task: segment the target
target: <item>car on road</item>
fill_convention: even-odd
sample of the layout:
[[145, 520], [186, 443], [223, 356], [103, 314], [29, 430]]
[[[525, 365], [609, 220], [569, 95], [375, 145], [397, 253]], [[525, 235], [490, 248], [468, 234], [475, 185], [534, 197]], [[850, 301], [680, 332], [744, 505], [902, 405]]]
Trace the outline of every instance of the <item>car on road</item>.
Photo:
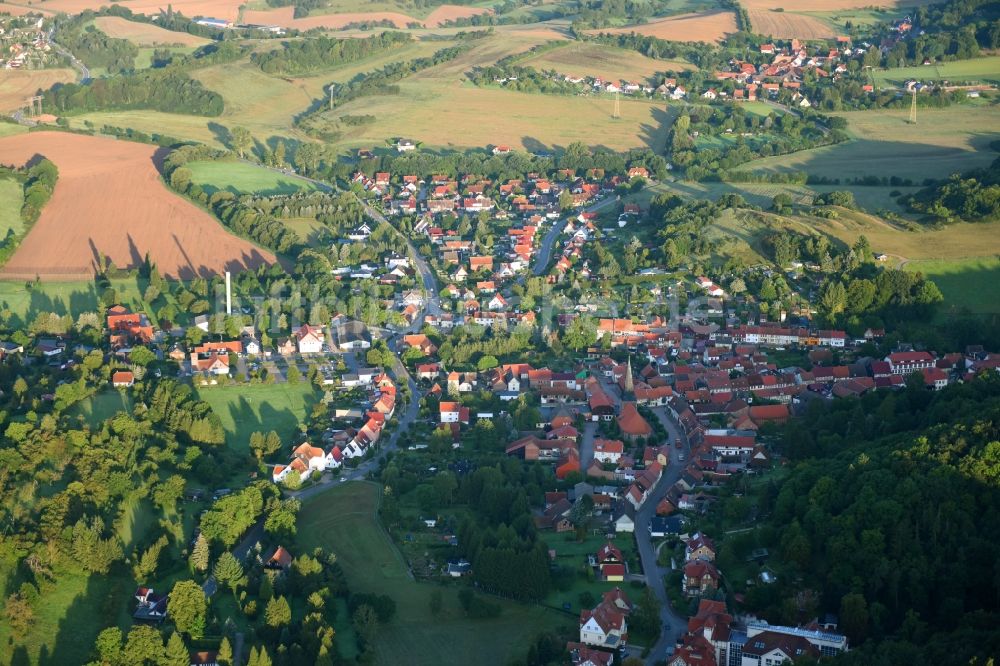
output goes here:
[[675, 441], [674, 445], [676, 449], [681, 449], [682, 447], [682, 442], [680, 438], [676, 438]]

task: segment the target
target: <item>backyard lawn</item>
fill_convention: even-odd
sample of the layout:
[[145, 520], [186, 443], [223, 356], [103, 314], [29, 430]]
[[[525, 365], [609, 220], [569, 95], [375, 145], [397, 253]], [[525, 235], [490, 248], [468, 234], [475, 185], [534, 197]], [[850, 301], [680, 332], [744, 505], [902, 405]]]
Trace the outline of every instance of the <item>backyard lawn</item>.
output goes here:
[[298, 523], [298, 548], [307, 552], [318, 546], [335, 553], [346, 574], [352, 591], [388, 594], [397, 604], [397, 617], [387, 626], [380, 629], [374, 657], [378, 664], [482, 664], [505, 663], [514, 656], [522, 656], [528, 643], [539, 633], [575, 623], [569, 616], [532, 605], [501, 602], [503, 610], [499, 618], [488, 620], [473, 620], [465, 617], [457, 600], [458, 586], [443, 587], [443, 608], [433, 621], [429, 620], [430, 598], [435, 586], [412, 581], [401, 556], [376, 520], [375, 512], [380, 486], [351, 481], [305, 501]]
[[300, 443], [299, 424], [304, 423], [307, 412], [318, 398], [311, 383], [303, 382], [297, 384], [247, 385], [207, 387], [196, 389], [196, 396], [208, 403], [219, 416], [226, 433], [227, 445], [237, 452], [249, 453], [249, 437], [255, 431], [267, 432], [273, 430], [278, 433], [286, 447]]

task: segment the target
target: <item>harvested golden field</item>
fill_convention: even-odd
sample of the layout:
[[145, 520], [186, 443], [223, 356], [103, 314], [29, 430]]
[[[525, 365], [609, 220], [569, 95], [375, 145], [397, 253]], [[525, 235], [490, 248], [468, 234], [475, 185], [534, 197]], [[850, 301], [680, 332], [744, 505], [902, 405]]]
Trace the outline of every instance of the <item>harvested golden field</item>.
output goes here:
[[[189, 17], [202, 16], [226, 19], [233, 21], [237, 20], [240, 5], [244, 4], [242, 0], [172, 0], [170, 4], [175, 11]], [[21, 0], [15, 4], [33, 11], [52, 14], [63, 12], [70, 14], [78, 14], [86, 10], [96, 10], [114, 3], [103, 0], [46, 0], [30, 3]], [[155, 0], [130, 0], [124, 5], [134, 13], [150, 15], [159, 14], [165, 3]], [[11, 7], [10, 3], [6, 3], [3, 7]]]
[[199, 47], [212, 41], [207, 39], [186, 33], [168, 30], [154, 25], [130, 21], [120, 17], [112, 17], [97, 17], [94, 21], [97, 28], [112, 38], [127, 40], [140, 47], [151, 47], [169, 45], [176, 45], [192, 47]]
[[757, 34], [782, 39], [821, 39], [834, 38], [836, 34], [832, 27], [815, 17], [787, 12], [778, 12], [761, 9], [747, 9], [753, 30]]
[[0, 76], [0, 111], [12, 111], [24, 106], [27, 97], [35, 95], [39, 89], [47, 89], [57, 83], [63, 83], [75, 81], [76, 77], [76, 71], [68, 68], [29, 70], [5, 70]]
[[691, 70], [694, 66], [686, 62], [657, 60], [644, 56], [638, 52], [587, 42], [574, 42], [523, 60], [522, 64], [545, 70], [553, 70], [565, 75], [588, 76], [598, 76], [610, 79], [640, 80], [649, 78], [660, 72]]
[[0, 163], [20, 166], [40, 153], [58, 165], [59, 178], [52, 197], [38, 221], [0, 272], [0, 277], [11, 279], [31, 279], [37, 276], [52, 280], [86, 279], [92, 276], [100, 258], [107, 258], [120, 268], [137, 267], [148, 253], [164, 276], [184, 279], [255, 267], [276, 262], [273, 254], [227, 232], [212, 216], [166, 188], [154, 163], [156, 146], [60, 132], [35, 132], [0, 139]]
[[453, 5], [440, 5], [426, 17], [425, 24], [429, 27], [435, 27], [439, 26], [443, 23], [463, 18], [467, 18], [481, 14], [491, 13], [492, 10], [479, 7], [472, 7]]
[[720, 42], [729, 34], [734, 33], [738, 30], [734, 13], [729, 11], [709, 11], [699, 13], [685, 14], [620, 28], [593, 30], [588, 32], [597, 33], [628, 34], [633, 33], [655, 37], [666, 40], [689, 42]]

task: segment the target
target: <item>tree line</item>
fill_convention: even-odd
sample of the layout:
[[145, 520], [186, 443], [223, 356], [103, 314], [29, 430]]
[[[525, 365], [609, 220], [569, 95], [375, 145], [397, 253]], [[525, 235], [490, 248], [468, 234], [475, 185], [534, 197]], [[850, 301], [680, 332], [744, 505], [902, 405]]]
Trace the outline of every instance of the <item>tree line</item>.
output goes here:
[[381, 53], [398, 49], [414, 40], [409, 34], [396, 31], [386, 31], [364, 39], [336, 39], [323, 36], [303, 40], [284, 42], [281, 48], [261, 53], [254, 53], [250, 59], [266, 73], [273, 74], [299, 75], [305, 73], [339, 66]]
[[959, 221], [980, 222], [988, 222], [1000, 219], [1000, 158], [987, 167], [962, 174], [955, 174], [946, 180], [926, 187], [901, 200], [911, 211], [925, 215], [937, 222], [950, 223]]

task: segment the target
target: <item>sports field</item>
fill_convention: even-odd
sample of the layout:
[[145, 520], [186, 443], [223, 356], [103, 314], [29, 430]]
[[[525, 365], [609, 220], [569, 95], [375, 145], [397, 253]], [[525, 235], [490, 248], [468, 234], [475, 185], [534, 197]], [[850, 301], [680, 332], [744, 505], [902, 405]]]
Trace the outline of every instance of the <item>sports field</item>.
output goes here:
[[789, 155], [759, 159], [743, 165], [742, 169], [768, 171], [805, 171], [810, 174], [835, 179], [869, 176], [910, 178], [918, 185], [928, 178], [938, 178], [990, 164], [998, 156], [988, 145], [1000, 137], [1000, 131], [996, 119], [1000, 111], [994, 106], [963, 106], [938, 109], [919, 109], [917, 125], [907, 124], [908, 110], [888, 110], [836, 113], [848, 120], [848, 130], [854, 138], [842, 144], [803, 151]]
[[250, 435], [254, 432], [276, 431], [287, 448], [300, 439], [299, 423], [304, 423], [307, 412], [318, 398], [312, 384], [303, 381], [295, 385], [287, 384], [220, 386], [196, 388], [196, 396], [208, 403], [220, 418], [226, 433], [226, 445], [237, 451], [248, 452]]
[[539, 55], [522, 60], [519, 64], [533, 67], [540, 70], [553, 70], [563, 75], [596, 76], [613, 80], [636, 80], [640, 81], [652, 78], [656, 74], [668, 71], [685, 71], [695, 69], [694, 64], [678, 61], [666, 61], [649, 58], [633, 50], [626, 50], [594, 43], [578, 42], [567, 42], [565, 45], [545, 52]]
[[293, 193], [299, 191], [309, 191], [317, 189], [316, 185], [309, 181], [243, 162], [229, 161], [196, 161], [185, 165], [192, 170], [192, 181], [202, 187], [207, 192], [212, 193], [222, 190], [230, 191], [235, 194], [252, 193], [268, 195]]
[[[465, 618], [457, 599], [458, 585], [439, 588], [411, 580], [401, 555], [376, 521], [375, 512], [380, 486], [351, 481], [305, 501], [298, 519], [298, 548], [305, 553], [318, 546], [336, 554], [338, 562], [344, 569], [352, 591], [388, 594], [397, 603], [397, 615], [391, 623], [379, 628], [379, 639], [375, 646], [375, 662], [386, 665], [407, 664], [418, 666], [481, 664], [504, 664], [514, 657], [522, 657], [530, 641], [538, 634], [563, 626], [576, 626], [573, 617], [535, 606], [503, 602], [501, 617], [489, 620], [474, 620]], [[443, 607], [438, 615], [430, 617], [430, 597], [434, 589], [442, 589]]]

